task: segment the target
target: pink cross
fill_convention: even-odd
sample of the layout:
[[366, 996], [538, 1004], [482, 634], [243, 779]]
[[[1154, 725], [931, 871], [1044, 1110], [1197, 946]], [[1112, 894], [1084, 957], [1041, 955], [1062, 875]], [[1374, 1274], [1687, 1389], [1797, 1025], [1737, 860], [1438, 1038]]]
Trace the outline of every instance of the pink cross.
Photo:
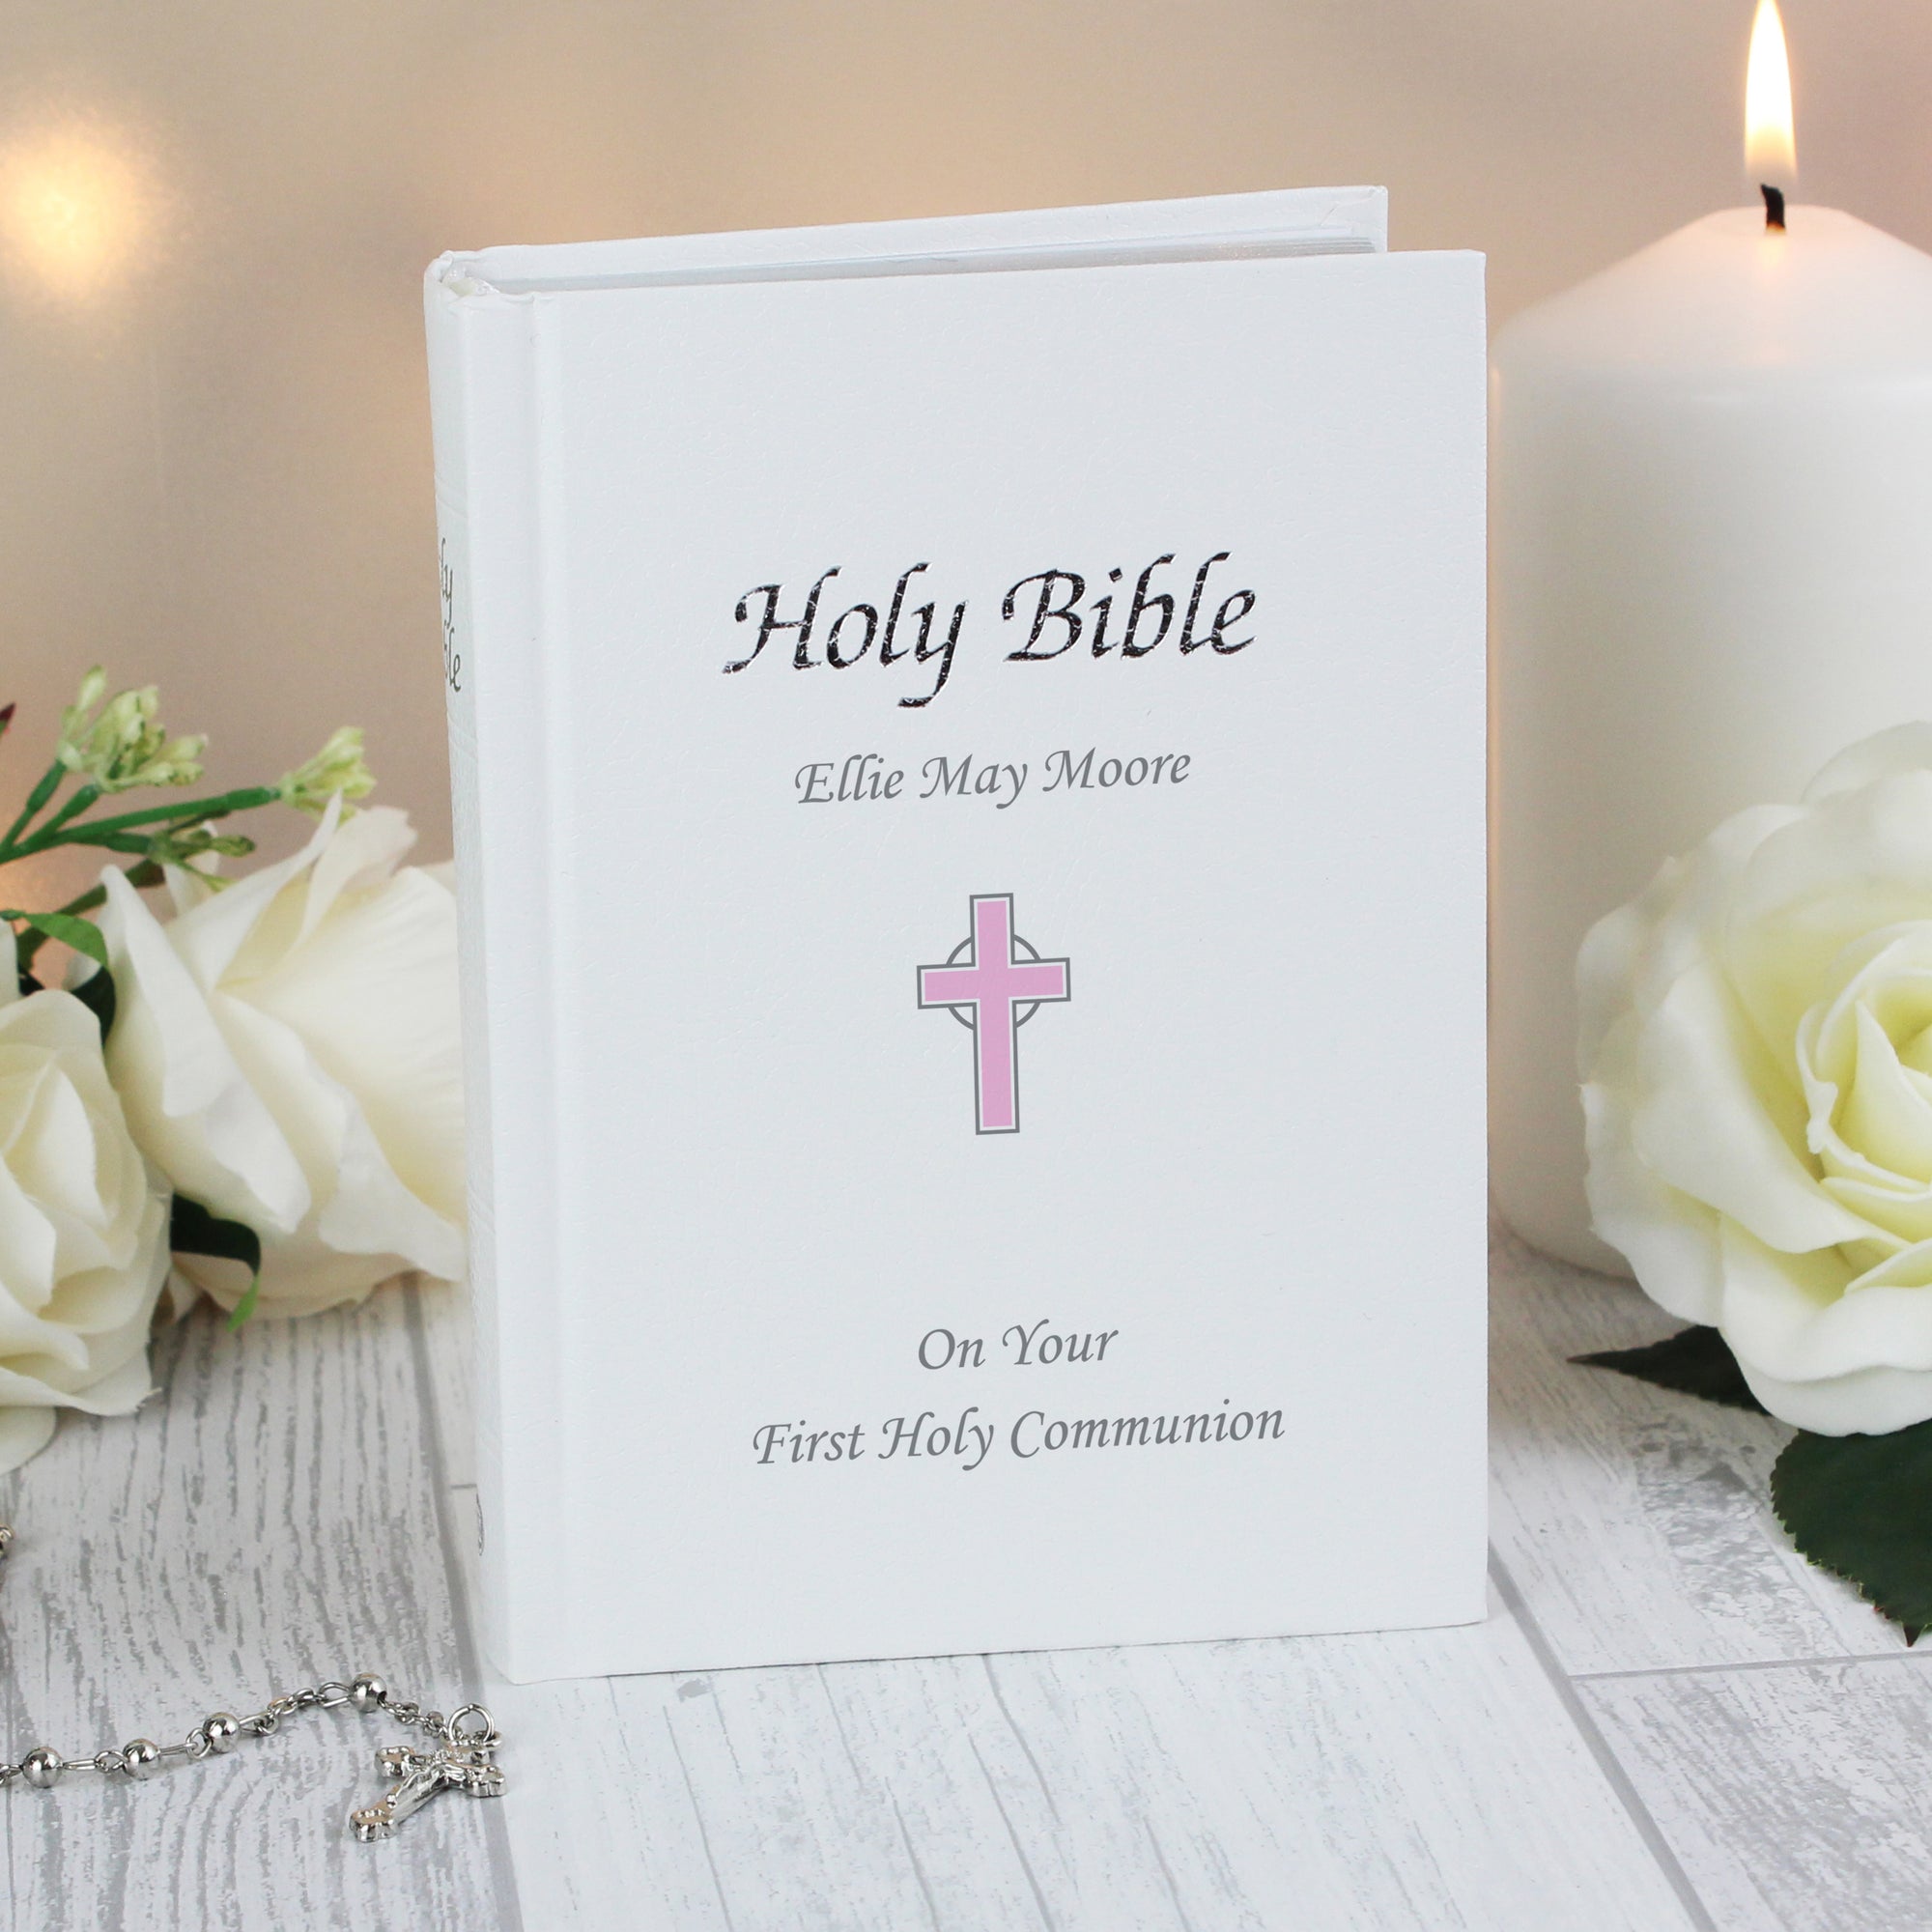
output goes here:
[[[1024, 940], [1015, 940], [1012, 928], [1012, 895], [973, 895], [970, 901], [972, 935], [945, 964], [918, 968], [920, 1008], [948, 1008], [974, 1031], [977, 1123], [980, 1134], [1018, 1131], [1016, 1032], [1037, 1004], [1070, 999], [1069, 960], [1038, 958]], [[970, 947], [971, 964], [958, 964], [958, 955]], [[1028, 958], [1016, 958], [1014, 946], [1024, 947]]]

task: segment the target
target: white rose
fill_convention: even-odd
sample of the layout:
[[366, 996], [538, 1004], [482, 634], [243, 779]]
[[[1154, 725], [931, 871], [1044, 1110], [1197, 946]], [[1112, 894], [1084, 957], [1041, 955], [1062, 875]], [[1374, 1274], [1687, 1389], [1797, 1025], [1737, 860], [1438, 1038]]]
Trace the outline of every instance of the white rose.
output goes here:
[[12, 929], [0, 924], [0, 1470], [13, 1469], [46, 1444], [60, 1406], [103, 1415], [130, 1412], [151, 1391], [145, 1348], [153, 1313], [168, 1271], [167, 1191], [131, 1140], [105, 1068], [96, 1016], [70, 993], [50, 990], [19, 997]]
[[[135, 1140], [184, 1195], [261, 1235], [264, 1254], [260, 1312], [296, 1316], [356, 1297], [405, 1268], [450, 1278], [462, 1272], [463, 1148], [454, 898], [446, 884], [420, 868], [397, 868], [414, 837], [402, 811], [377, 808], [344, 818], [335, 801], [302, 852], [213, 891], [189, 875], [176, 875], [177, 917], [163, 924], [117, 870], [104, 873], [108, 898], [100, 917], [120, 1002], [106, 1055]], [[232, 1308], [246, 1286], [237, 1265], [184, 1257], [179, 1264], [190, 1280]]]
[[1666, 864], [1640, 899], [1603, 920], [1585, 941], [1578, 965], [1590, 1199], [1598, 1231], [1627, 1256], [1646, 1293], [1676, 1316], [1719, 1327], [1758, 1398], [1784, 1420], [1822, 1434], [1887, 1433], [1932, 1417], [1932, 724], [1910, 724], [1860, 744], [1831, 763], [1796, 808], [1759, 807], [1732, 817], [1687, 858]]

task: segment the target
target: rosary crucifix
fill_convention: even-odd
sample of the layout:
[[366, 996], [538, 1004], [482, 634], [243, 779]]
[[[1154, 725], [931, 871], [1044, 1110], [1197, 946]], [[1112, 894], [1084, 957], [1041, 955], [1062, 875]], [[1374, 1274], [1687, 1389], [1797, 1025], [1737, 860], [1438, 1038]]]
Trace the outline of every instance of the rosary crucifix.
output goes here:
[[[38, 1789], [51, 1789], [66, 1773], [92, 1772], [144, 1781], [170, 1760], [195, 1761], [228, 1752], [243, 1736], [264, 1737], [275, 1731], [285, 1718], [309, 1709], [352, 1708], [363, 1716], [384, 1711], [405, 1726], [418, 1727], [435, 1747], [419, 1751], [403, 1745], [378, 1750], [377, 1770], [392, 1781], [390, 1790], [374, 1804], [350, 1812], [349, 1825], [356, 1840], [367, 1843], [392, 1836], [400, 1823], [444, 1789], [479, 1798], [501, 1796], [506, 1781], [494, 1757], [500, 1739], [489, 1713], [480, 1704], [466, 1704], [449, 1717], [393, 1697], [383, 1678], [365, 1672], [347, 1682], [329, 1680], [295, 1693], [272, 1697], [261, 1712], [242, 1719], [224, 1711], [211, 1714], [179, 1744], [159, 1746], [143, 1737], [81, 1759], [67, 1759], [47, 1746], [37, 1746], [15, 1764], [0, 1763], [0, 1790], [17, 1778]], [[12, 1528], [0, 1523], [0, 1560], [5, 1558], [14, 1538]]]

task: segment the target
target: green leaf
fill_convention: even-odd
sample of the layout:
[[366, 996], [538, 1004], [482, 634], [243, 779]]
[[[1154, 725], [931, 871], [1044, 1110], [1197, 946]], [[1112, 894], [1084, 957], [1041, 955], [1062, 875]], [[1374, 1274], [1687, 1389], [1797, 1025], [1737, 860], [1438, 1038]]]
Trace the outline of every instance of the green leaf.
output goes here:
[[1656, 1343], [1631, 1349], [1581, 1354], [1571, 1359], [1577, 1364], [1603, 1368], [1659, 1386], [1729, 1406], [1768, 1413], [1749, 1388], [1729, 1348], [1716, 1327], [1692, 1326]]
[[106, 944], [99, 927], [91, 922], [63, 912], [34, 913], [12, 910], [0, 914], [0, 918], [22, 922], [45, 936], [65, 944], [105, 968], [108, 962]]
[[259, 1298], [260, 1287], [260, 1275], [258, 1271], [251, 1280], [250, 1286], [241, 1300], [230, 1314], [226, 1325], [231, 1333], [236, 1332], [250, 1320], [255, 1313]]
[[1802, 1433], [1782, 1451], [1770, 1480], [1774, 1508], [1796, 1547], [1810, 1561], [1852, 1583], [1883, 1615], [1901, 1626], [1910, 1644], [1932, 1623], [1932, 1421], [1885, 1435], [1832, 1436]]
[[251, 1284], [226, 1323], [233, 1333], [253, 1316], [259, 1297], [263, 1250], [259, 1236], [244, 1224], [217, 1216], [203, 1205], [178, 1193], [173, 1197], [169, 1243], [172, 1251], [238, 1261], [251, 1270]]

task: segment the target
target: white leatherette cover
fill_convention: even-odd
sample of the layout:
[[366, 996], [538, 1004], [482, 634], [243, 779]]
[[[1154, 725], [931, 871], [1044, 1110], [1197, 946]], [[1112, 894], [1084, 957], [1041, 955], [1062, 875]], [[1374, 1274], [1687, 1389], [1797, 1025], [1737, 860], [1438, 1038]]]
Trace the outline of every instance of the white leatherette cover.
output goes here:
[[514, 1678], [1379, 1628], [1473, 1620], [1483, 1612], [1484, 314], [1478, 256], [1383, 252], [1379, 195], [1360, 191], [443, 259], [428, 285], [465, 930], [487, 1626], [494, 1660]]

